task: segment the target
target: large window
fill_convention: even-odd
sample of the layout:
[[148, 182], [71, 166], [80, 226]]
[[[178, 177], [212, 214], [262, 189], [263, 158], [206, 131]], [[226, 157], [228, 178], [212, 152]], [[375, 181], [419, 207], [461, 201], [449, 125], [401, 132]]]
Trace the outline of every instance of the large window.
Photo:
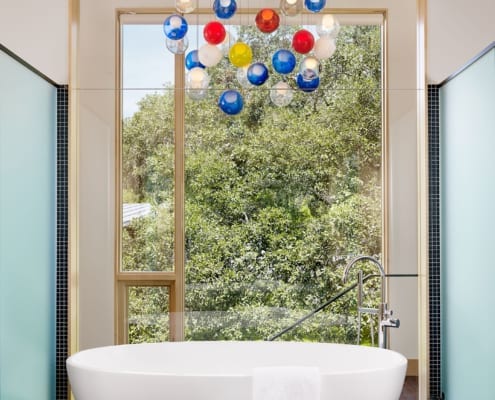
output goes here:
[[[139, 15], [121, 17], [122, 124], [121, 135], [121, 163], [119, 254], [116, 272], [119, 342], [163, 341], [169, 339], [206, 340], [247, 340], [266, 339], [322, 303], [343, 288], [342, 271], [347, 260], [356, 254], [382, 255], [382, 173], [383, 169], [382, 26], [378, 16], [344, 16], [335, 54], [322, 62], [320, 87], [314, 92], [295, 91], [289, 106], [280, 107], [270, 102], [270, 88], [281, 79], [294, 86], [294, 75], [282, 77], [271, 69], [271, 56], [277, 49], [290, 47], [289, 39], [300, 26], [315, 32], [314, 21], [307, 15], [298, 24], [284, 24], [275, 34], [263, 34], [253, 27], [252, 16], [242, 13], [240, 19], [227, 27], [232, 42], [243, 41], [252, 47], [255, 61], [264, 61], [270, 69], [270, 77], [262, 87], [244, 87], [237, 78], [238, 71], [225, 56], [218, 65], [207, 69], [211, 79], [207, 97], [198, 101], [187, 97], [184, 88], [184, 56], [172, 54], [166, 50], [161, 21], [167, 16]], [[356, 341], [355, 297], [350, 295], [286, 335], [283, 339], [346, 342]], [[244, 96], [244, 109], [238, 116], [227, 116], [217, 106], [217, 98], [224, 89], [238, 89]], [[205, 15], [189, 16], [189, 50], [200, 48]], [[362, 332], [363, 341], [372, 341], [377, 323], [370, 318]], [[376, 297], [372, 286], [367, 298], [372, 303]]]

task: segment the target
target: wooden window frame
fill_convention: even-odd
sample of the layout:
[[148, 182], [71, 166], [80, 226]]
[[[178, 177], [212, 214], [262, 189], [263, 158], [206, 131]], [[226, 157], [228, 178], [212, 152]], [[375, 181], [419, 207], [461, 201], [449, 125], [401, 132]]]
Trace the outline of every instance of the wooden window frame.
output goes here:
[[[170, 280], [153, 279], [146, 276], [140, 276], [133, 280], [132, 277], [127, 277], [118, 281], [118, 288], [117, 292], [119, 297], [118, 302], [121, 306], [118, 310], [118, 320], [123, 322], [120, 332], [121, 336], [119, 338], [120, 344], [125, 344], [129, 342], [128, 337], [128, 289], [131, 287], [164, 287], [168, 288], [169, 296], [169, 307], [173, 304], [174, 288], [174, 282]], [[174, 325], [170, 321], [170, 337], [172, 333], [171, 329]], [[169, 311], [169, 318], [171, 318], [173, 314]]]
[[[176, 13], [176, 9], [157, 9], [128, 8], [116, 10], [116, 88], [116, 123], [116, 183], [115, 202], [116, 206], [115, 257], [115, 344], [128, 344], [127, 319], [127, 287], [132, 286], [167, 286], [169, 289], [170, 341], [184, 341], [185, 285], [185, 145], [185, 91], [185, 55], [175, 55], [174, 76], [174, 193], [174, 270], [169, 272], [125, 272], [121, 270], [122, 256], [122, 96], [123, 92], [122, 77], [122, 15], [167, 15]], [[388, 95], [382, 95], [382, 102], [382, 258], [387, 271], [388, 249], [388, 130]], [[337, 15], [360, 15], [373, 14], [382, 16], [381, 30], [382, 34], [382, 81], [383, 93], [388, 93], [387, 54], [387, 9], [370, 8], [368, 9], [332, 9], [327, 11]], [[246, 8], [236, 10], [243, 24], [243, 15], [250, 14], [255, 15], [258, 9]], [[204, 16], [211, 14], [211, 9], [197, 9], [193, 15]]]

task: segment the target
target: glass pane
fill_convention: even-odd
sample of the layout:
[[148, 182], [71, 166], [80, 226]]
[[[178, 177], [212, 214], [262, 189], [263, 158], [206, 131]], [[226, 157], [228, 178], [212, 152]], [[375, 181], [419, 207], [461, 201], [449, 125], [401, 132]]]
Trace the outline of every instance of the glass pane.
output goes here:
[[[357, 344], [359, 327], [358, 322], [356, 291], [351, 291], [335, 302], [330, 305], [324, 310], [315, 315], [280, 337], [280, 340], [340, 343]], [[368, 322], [368, 318], [366, 321], [362, 321], [361, 339], [360, 344], [372, 344]], [[307, 314], [299, 312], [299, 319]], [[287, 326], [294, 323], [297, 319], [292, 318], [292, 321]]]
[[55, 334], [56, 318], [55, 314], [56, 220], [56, 195], [57, 119], [57, 89], [4, 52], [0, 51], [0, 283], [0, 399], [30, 399], [49, 400], [55, 398], [55, 359], [56, 353]]
[[[284, 79], [292, 85], [295, 74], [285, 78], [271, 70], [268, 81], [260, 87], [243, 88], [236, 78], [237, 70], [224, 58], [216, 67], [207, 69], [211, 79], [209, 92], [203, 101], [186, 99], [186, 300], [186, 339], [266, 339], [290, 321], [317, 307], [343, 288], [342, 270], [349, 257], [356, 254], [381, 255], [381, 144], [382, 140], [381, 83], [381, 30], [379, 26], [343, 26], [337, 41], [337, 49], [333, 57], [322, 62], [319, 90], [309, 93], [295, 90], [292, 102], [287, 107], [278, 107], [270, 101], [270, 86]], [[253, 27], [228, 26], [231, 35], [251, 45], [256, 60], [264, 61], [271, 69], [271, 56], [276, 49], [290, 46], [287, 40], [298, 27], [284, 26], [271, 35], [263, 35]], [[221, 92], [227, 88], [239, 90], [244, 98], [244, 108], [238, 116], [228, 116], [220, 111], [217, 104]], [[298, 340], [351, 340], [346, 335], [326, 334], [315, 324], [298, 335]], [[192, 50], [198, 44], [191, 39]]]
[[132, 286], [127, 289], [127, 296], [128, 301], [127, 308], [128, 343], [161, 342], [169, 340], [169, 288], [156, 286]]
[[164, 48], [163, 31], [159, 25], [123, 25], [122, 30], [122, 60], [123, 80], [122, 103], [123, 107], [122, 136], [122, 209], [123, 214], [122, 249], [122, 259], [121, 270], [126, 271], [173, 271], [174, 227], [174, 88], [174, 56]]
[[[490, 300], [495, 276], [493, 257], [489, 249], [493, 247], [493, 228], [495, 221], [493, 202], [495, 195], [495, 173], [493, 157], [495, 124], [494, 104], [495, 100], [495, 51], [493, 49], [440, 88], [440, 177], [441, 193], [440, 216], [436, 215], [441, 221], [441, 302], [442, 388], [447, 399], [461, 399], [465, 398], [488, 399], [495, 398], [495, 387], [493, 383], [493, 357], [495, 353], [493, 308]], [[477, 328], [473, 328], [469, 322], [473, 317], [476, 321]]]

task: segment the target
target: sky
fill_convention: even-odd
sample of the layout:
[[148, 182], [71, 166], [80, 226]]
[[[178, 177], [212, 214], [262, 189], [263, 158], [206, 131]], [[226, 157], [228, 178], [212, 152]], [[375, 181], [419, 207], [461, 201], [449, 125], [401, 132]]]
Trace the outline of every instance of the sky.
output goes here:
[[174, 56], [166, 47], [165, 40], [165, 36], [162, 29], [162, 25], [123, 25], [123, 49], [122, 53], [123, 61], [123, 117], [130, 117], [138, 108], [137, 101], [145, 95], [151, 93], [163, 90], [165, 84], [173, 83], [174, 77]]
[[[153, 25], [148, 24], [144, 25], [123, 25], [123, 49], [122, 53], [123, 61], [123, 117], [128, 117], [138, 110], [137, 101], [147, 94], [162, 91], [165, 85], [173, 84], [174, 78], [174, 55], [166, 48], [166, 38], [164, 34], [162, 24]], [[190, 43], [188, 51], [198, 48], [198, 39], [201, 45], [205, 40], [198, 38], [196, 26], [189, 26], [188, 38]]]

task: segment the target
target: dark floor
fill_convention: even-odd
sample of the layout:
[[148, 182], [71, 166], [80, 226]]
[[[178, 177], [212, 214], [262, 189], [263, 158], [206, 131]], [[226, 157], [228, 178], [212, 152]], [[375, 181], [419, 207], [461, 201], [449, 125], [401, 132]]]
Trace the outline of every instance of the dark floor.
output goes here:
[[416, 377], [406, 377], [406, 382], [405, 380], [403, 391], [401, 395], [400, 400], [417, 400], [418, 398], [418, 378]]

